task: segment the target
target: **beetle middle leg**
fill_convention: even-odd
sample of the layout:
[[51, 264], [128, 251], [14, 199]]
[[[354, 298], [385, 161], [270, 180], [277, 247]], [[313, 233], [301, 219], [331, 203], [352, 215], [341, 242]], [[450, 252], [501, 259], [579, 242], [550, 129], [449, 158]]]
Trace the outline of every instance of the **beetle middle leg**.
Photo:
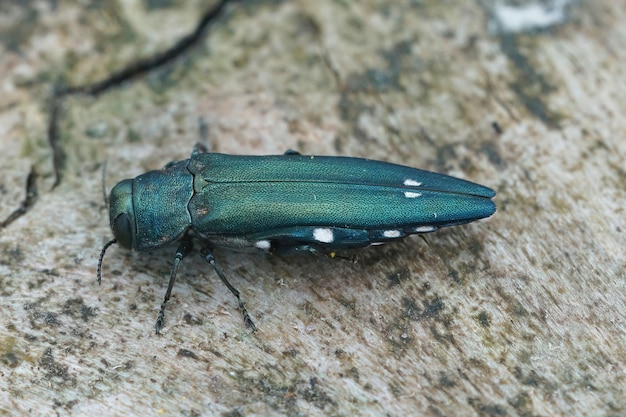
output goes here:
[[240, 293], [227, 279], [223, 271], [216, 262], [215, 258], [211, 251], [207, 246], [201, 250], [201, 254], [204, 260], [210, 264], [216, 272], [222, 281], [227, 287], [233, 295], [237, 298], [240, 310], [242, 311], [242, 313], [245, 325], [250, 328], [253, 332], [256, 331], [256, 327], [253, 322], [249, 314], [246, 309], [244, 304], [240, 297]]
[[163, 326], [165, 317], [164, 316], [165, 307], [170, 298], [173, 286], [175, 281], [178, 268], [180, 263], [184, 258], [192, 249], [192, 243], [190, 235], [185, 235], [182, 240], [176, 252], [172, 268], [167, 290], [160, 308], [159, 314], [155, 326], [156, 333], [159, 334]]

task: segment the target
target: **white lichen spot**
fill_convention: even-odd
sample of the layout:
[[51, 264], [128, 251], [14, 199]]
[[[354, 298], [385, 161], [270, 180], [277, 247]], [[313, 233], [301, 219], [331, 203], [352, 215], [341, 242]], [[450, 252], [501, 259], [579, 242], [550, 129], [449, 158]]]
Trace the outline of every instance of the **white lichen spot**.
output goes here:
[[264, 250], [269, 250], [271, 247], [271, 242], [267, 240], [258, 240], [260, 241], [255, 242], [254, 246], [259, 249]]
[[422, 194], [418, 192], [411, 192], [407, 191], [403, 193], [406, 198], [416, 198], [421, 196]]
[[492, 18], [488, 25], [491, 32], [508, 33], [519, 33], [549, 28], [564, 23], [567, 19], [567, 13], [570, 6], [571, 0], [553, 0], [546, 2], [521, 2], [521, 5], [510, 5], [504, 2], [496, 2], [491, 10]]
[[425, 233], [432, 232], [438, 229], [436, 228], [438, 227], [428, 225], [426, 226], [422, 226], [416, 227], [412, 230], [416, 233]]
[[412, 186], [417, 187], [421, 185], [423, 183], [411, 179], [407, 179], [404, 181], [404, 185], [407, 186]]
[[332, 229], [326, 228], [317, 228], [313, 230], [313, 238], [317, 241], [324, 243], [332, 243], [334, 240], [334, 234]]
[[383, 236], [387, 238], [397, 238], [401, 236], [401, 234], [399, 230], [387, 230], [383, 232]]

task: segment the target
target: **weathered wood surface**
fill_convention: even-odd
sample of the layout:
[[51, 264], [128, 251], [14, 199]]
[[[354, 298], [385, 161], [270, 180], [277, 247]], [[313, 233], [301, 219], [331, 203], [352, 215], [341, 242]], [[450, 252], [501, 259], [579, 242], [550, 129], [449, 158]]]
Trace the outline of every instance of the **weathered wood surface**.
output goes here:
[[[25, 201], [25, 214], [0, 229], [0, 411], [7, 415], [453, 415], [624, 415], [626, 411], [626, 138], [626, 9], [623, 1], [554, 2], [554, 9], [526, 4], [509, 10], [496, 2], [345, 1], [278, 1], [232, 2], [185, 53], [119, 85], [116, 81], [96, 95], [74, 94], [52, 101], [53, 87], [89, 85], [168, 48], [193, 31], [202, 14], [216, 5], [214, 1], [79, 2], [61, 1], [3, 2], [0, 6], [0, 221], [5, 219]], [[206, 119], [213, 151], [256, 155], [297, 149], [304, 153], [371, 157], [460, 176], [496, 188], [498, 213], [488, 220], [361, 252], [358, 264], [306, 256], [285, 258], [217, 252], [220, 263], [246, 300], [260, 330], [255, 335], [244, 329], [234, 300], [207, 265], [194, 255], [183, 261], [163, 336], [155, 336], [152, 329], [165, 288], [174, 246], [148, 254], [132, 254], [115, 247], [106, 255], [102, 287], [96, 286], [95, 271], [100, 246], [111, 237], [101, 191], [102, 161], [108, 160], [107, 186], [188, 155], [198, 136], [198, 118]], [[25, 183], [32, 167], [36, 175], [27, 200]]]

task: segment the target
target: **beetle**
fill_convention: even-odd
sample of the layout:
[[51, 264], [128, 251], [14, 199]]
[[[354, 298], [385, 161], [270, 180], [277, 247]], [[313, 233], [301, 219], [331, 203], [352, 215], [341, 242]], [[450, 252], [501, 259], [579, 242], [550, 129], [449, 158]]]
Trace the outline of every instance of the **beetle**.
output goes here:
[[205, 243], [201, 253], [237, 300], [245, 323], [253, 332], [256, 328], [236, 288], [230, 284], [211, 251], [216, 247], [238, 250], [250, 248], [271, 253], [313, 252], [333, 255], [337, 251], [376, 245], [403, 238], [411, 234], [432, 232], [440, 228], [468, 223], [493, 215], [497, 207], [492, 199], [496, 193], [488, 187], [450, 176], [380, 161], [350, 157], [308, 156], [289, 150], [284, 155], [242, 156], [203, 152], [197, 145], [188, 160], [171, 161], [164, 168], [121, 181], [111, 190], [109, 212], [110, 224], [114, 239], [104, 245], [98, 262], [97, 279], [100, 285], [103, 259], [107, 249], [116, 242], [127, 249], [143, 252], [174, 242], [180, 242], [175, 255], [168, 285], [154, 329], [158, 334], [164, 325], [166, 305], [170, 297], [180, 262], [192, 250], [192, 238]]

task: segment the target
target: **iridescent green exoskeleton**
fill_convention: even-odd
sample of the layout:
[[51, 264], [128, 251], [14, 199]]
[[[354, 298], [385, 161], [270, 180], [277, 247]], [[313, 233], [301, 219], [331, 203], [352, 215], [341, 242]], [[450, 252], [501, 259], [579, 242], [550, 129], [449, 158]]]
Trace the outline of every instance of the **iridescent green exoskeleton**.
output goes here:
[[490, 216], [495, 212], [494, 191], [484, 186], [449, 176], [380, 161], [345, 157], [305, 156], [291, 151], [283, 155], [261, 156], [238, 156], [213, 153], [201, 153], [196, 148], [188, 160], [170, 162], [162, 170], [149, 172], [132, 179], [123, 180], [114, 187], [110, 196], [110, 223], [115, 239], [105, 245], [101, 253], [97, 276], [100, 284], [102, 259], [107, 248], [115, 242], [128, 249], [146, 251], [175, 242], [179, 242], [168, 286], [156, 324], [156, 333], [160, 331], [164, 323], [164, 310], [171, 293], [180, 261], [192, 250], [192, 238], [203, 242], [202, 257], [210, 264], [237, 299], [247, 325], [254, 330], [254, 326], [237, 290], [229, 283], [210, 250], [215, 247], [234, 249], [254, 248], [268, 252], [292, 252], [305, 251], [326, 253], [384, 243], [417, 233], [433, 232], [439, 228], [467, 223]]

